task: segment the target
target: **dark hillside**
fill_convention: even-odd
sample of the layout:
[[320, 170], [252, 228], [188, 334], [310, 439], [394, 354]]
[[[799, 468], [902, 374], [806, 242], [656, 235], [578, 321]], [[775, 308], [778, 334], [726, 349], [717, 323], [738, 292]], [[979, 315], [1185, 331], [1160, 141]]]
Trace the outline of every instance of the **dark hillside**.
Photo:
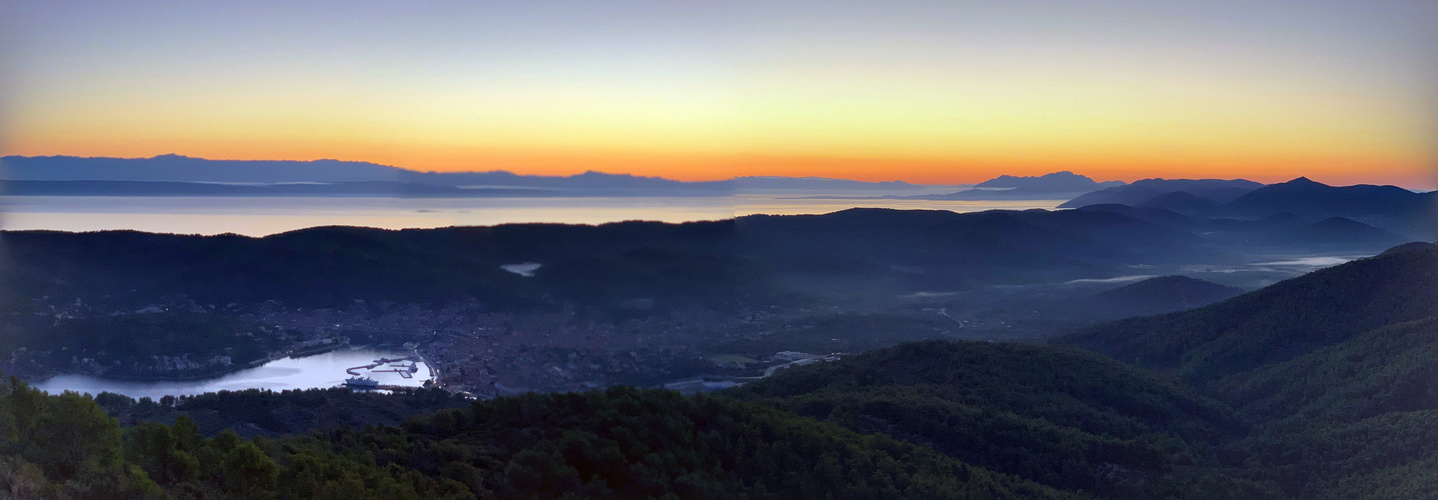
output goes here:
[[1134, 497], [1164, 496], [1180, 485], [1160, 478], [1193, 459], [1194, 446], [1217, 443], [1243, 434], [1243, 428], [1225, 406], [1145, 372], [1101, 356], [1064, 348], [1012, 344], [930, 341], [901, 345], [818, 366], [798, 368], [730, 391], [737, 397], [760, 401], [806, 416], [835, 422], [859, 431], [882, 433], [927, 446], [971, 463], [1064, 489], [1075, 489], [1103, 496]]
[[[169, 235], [121, 231], [78, 233], [31, 231], [3, 233], [8, 268], [6, 288], [17, 296], [131, 309], [182, 296], [203, 305], [250, 304], [274, 299], [295, 307], [345, 307], [354, 300], [439, 303], [475, 299], [491, 307], [517, 309], [547, 307], [567, 301], [606, 307], [634, 299], [655, 299], [658, 307], [693, 304], [721, 307], [739, 302], [763, 304], [792, 295], [796, 277], [819, 276], [858, 291], [882, 283], [898, 292], [1016, 282], [1038, 282], [1110, 276], [1118, 262], [1174, 260], [1193, 253], [1197, 238], [1182, 231], [1115, 214], [985, 212], [969, 214], [935, 211], [851, 210], [824, 215], [775, 217], [756, 216], [730, 221], [684, 223], [628, 222], [599, 225], [524, 224], [397, 231], [350, 227], [318, 227], [265, 237]], [[504, 270], [499, 266], [529, 262], [541, 264], [532, 279]]]
[[1244, 292], [1240, 289], [1184, 276], [1164, 276], [1148, 279], [1097, 294], [1089, 299], [1084, 306], [1107, 311], [1118, 317], [1157, 314], [1195, 308], [1228, 299]]
[[1061, 342], [1082, 346], [1145, 367], [1174, 372], [1201, 387], [1225, 377], [1275, 363], [1281, 363], [1383, 326], [1438, 315], [1438, 245], [1405, 245], [1399, 250], [1306, 274], [1205, 308], [1163, 315], [1127, 319], [1089, 329]]

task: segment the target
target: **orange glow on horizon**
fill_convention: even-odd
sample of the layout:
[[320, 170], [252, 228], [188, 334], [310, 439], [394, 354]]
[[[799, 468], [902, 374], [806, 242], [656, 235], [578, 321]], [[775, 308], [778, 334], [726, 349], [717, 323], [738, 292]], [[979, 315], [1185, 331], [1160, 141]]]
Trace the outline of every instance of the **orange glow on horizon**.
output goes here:
[[454, 150], [410, 148], [370, 144], [347, 144], [347, 154], [334, 154], [335, 149], [298, 143], [272, 148], [263, 154], [245, 144], [218, 142], [183, 148], [133, 142], [124, 144], [102, 144], [87, 146], [9, 148], [4, 154], [28, 156], [58, 155], [99, 157], [146, 158], [168, 153], [217, 160], [305, 160], [328, 159], [374, 163], [418, 171], [451, 172], [504, 170], [523, 175], [566, 176], [592, 171], [664, 178], [688, 182], [725, 180], [742, 176], [823, 177], [873, 182], [900, 181], [917, 184], [944, 185], [973, 184], [1002, 175], [1035, 176], [1066, 170], [1101, 181], [1118, 180], [1128, 182], [1148, 178], [1198, 178], [1245, 179], [1266, 183], [1283, 182], [1301, 176], [1332, 185], [1391, 184], [1418, 189], [1438, 189], [1438, 175], [1420, 162], [1399, 158], [1388, 159], [1275, 157], [1223, 162], [1199, 158], [1179, 160], [1136, 157], [1114, 159], [1088, 158], [1069, 160], [969, 158], [828, 157], [793, 155], [727, 154], [687, 154], [634, 151], [598, 151]]
[[1394, 184], [1412, 188], [1438, 188], [1438, 100], [1430, 7], [1410, 2], [1311, 6], [1299, 14], [1283, 2], [1239, 2], [1197, 10], [1144, 1], [1111, 12], [1054, 0], [976, 8], [963, 2], [847, 3], [842, 9], [820, 3], [679, 3], [662, 8], [631, 2], [461, 3], [418, 9], [364, 1], [341, 10], [303, 2], [230, 6], [98, 4], [82, 9], [47, 3], [0, 3], [0, 155], [144, 157], [170, 153], [210, 159], [332, 159], [363, 161], [422, 171], [505, 171], [533, 175], [570, 175], [592, 170], [700, 182], [746, 176], [807, 176], [932, 184], [969, 184], [1006, 174], [1031, 176], [1067, 170], [1101, 180], [1165, 178], [1242, 178], [1274, 183], [1302, 176], [1330, 184]]

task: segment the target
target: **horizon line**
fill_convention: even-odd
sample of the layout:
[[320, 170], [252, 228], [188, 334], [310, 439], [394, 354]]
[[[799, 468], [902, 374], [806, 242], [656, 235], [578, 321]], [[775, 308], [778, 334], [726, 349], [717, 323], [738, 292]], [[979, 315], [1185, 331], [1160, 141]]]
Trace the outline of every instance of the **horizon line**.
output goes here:
[[[120, 160], [137, 161], [176, 158], [214, 162], [280, 162], [313, 163], [327, 162], [369, 165], [428, 175], [501, 174], [532, 178], [567, 179], [593, 174], [657, 180], [686, 184], [700, 184], [730, 182], [742, 179], [783, 179], [840, 181], [867, 184], [901, 184], [919, 187], [954, 187], [971, 186], [1003, 177], [1030, 179], [1065, 173], [1087, 178], [1097, 183], [1112, 182], [1132, 183], [1145, 180], [1243, 180], [1268, 185], [1277, 184], [1302, 179], [1311, 179], [1309, 175], [1302, 175], [1284, 181], [1272, 182], [1254, 181], [1245, 177], [1226, 178], [1206, 177], [1146, 177], [1132, 180], [1114, 179], [1099, 179], [1068, 169], [1057, 170], [1038, 175], [1000, 174], [985, 180], [971, 183], [943, 184], [920, 183], [899, 179], [876, 181], [853, 179], [842, 177], [765, 175], [750, 175], [704, 180], [682, 180], [666, 177], [588, 169], [582, 172], [567, 175], [526, 174], [504, 169], [480, 170], [457, 170], [451, 171], [423, 170], [365, 160], [349, 160], [334, 158], [296, 159], [253, 159], [211, 158], [175, 153], [165, 153], [147, 157], [97, 156], [83, 156], [62, 154], [40, 155], [0, 155], [0, 160], [15, 158], [31, 159], [44, 158], [67, 158], [87, 160]], [[1360, 185], [1394, 186], [1416, 191], [1431, 191], [1431, 189], [1416, 189], [1394, 184], [1373, 184], [1361, 182], [1352, 184], [1340, 185], [1319, 182], [1330, 186], [1342, 187]], [[0, 175], [4, 166], [0, 165]]]

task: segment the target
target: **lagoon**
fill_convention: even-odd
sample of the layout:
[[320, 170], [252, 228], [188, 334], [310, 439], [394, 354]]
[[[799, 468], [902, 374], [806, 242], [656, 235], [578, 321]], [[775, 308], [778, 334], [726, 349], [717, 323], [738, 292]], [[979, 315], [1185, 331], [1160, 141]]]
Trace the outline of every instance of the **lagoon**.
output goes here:
[[[300, 358], [287, 358], [271, 361], [258, 367], [246, 369], [212, 379], [189, 381], [156, 381], [150, 382], [111, 380], [88, 375], [63, 374], [32, 384], [36, 388], [55, 394], [68, 390], [95, 395], [105, 391], [136, 398], [147, 397], [155, 399], [168, 395], [194, 395], [224, 390], [267, 389], [275, 391], [334, 387], [344, 383], [347, 368], [368, 365], [380, 357], [395, 358], [407, 356], [410, 352], [362, 347], [343, 349]], [[428, 379], [428, 367], [421, 361], [413, 378], [406, 379], [395, 373], [388, 372], [362, 373], [384, 385], [419, 387]]]

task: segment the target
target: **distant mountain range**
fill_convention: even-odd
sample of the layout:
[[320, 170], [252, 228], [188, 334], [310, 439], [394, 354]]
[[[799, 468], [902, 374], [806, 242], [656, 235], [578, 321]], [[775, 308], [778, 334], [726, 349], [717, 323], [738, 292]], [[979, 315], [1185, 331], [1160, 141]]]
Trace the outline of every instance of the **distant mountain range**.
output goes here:
[[1418, 193], [1394, 186], [1357, 185], [1340, 187], [1330, 186], [1301, 177], [1288, 182], [1270, 185], [1250, 192], [1218, 208], [1217, 215], [1236, 217], [1254, 217], [1277, 213], [1292, 213], [1302, 217], [1316, 217], [1339, 216], [1356, 218], [1365, 217], [1390, 217], [1413, 213], [1431, 211], [1434, 200], [1434, 193]]
[[1038, 176], [1019, 177], [1004, 175], [977, 184], [971, 189], [945, 194], [929, 194], [904, 196], [894, 195], [884, 198], [929, 200], [1066, 200], [1099, 190], [1124, 186], [1123, 181], [1109, 181], [1099, 182], [1085, 176], [1066, 171], [1062, 171]]
[[1144, 367], [1171, 372], [1199, 386], [1219, 384], [1233, 376], [1284, 363], [1383, 326], [1427, 318], [1438, 314], [1438, 294], [1433, 293], [1438, 283], [1438, 246], [1426, 243], [1412, 243], [1390, 249], [1381, 255], [1310, 273], [1212, 306], [1174, 314], [1134, 318], [1096, 327], [1064, 340]]
[[[85, 302], [186, 295], [210, 303], [250, 303], [272, 298], [295, 304], [330, 307], [353, 299], [440, 302], [466, 297], [519, 306], [563, 299], [606, 306], [642, 298], [656, 299], [656, 307], [697, 303], [767, 302], [785, 297], [840, 295], [873, 302], [920, 292], [1003, 285], [1061, 283], [1074, 280], [1120, 278], [1139, 272], [1183, 272], [1183, 265], [1246, 266], [1251, 252], [1294, 255], [1325, 248], [1332, 239], [1344, 240], [1344, 252], [1375, 252], [1406, 239], [1350, 221], [1224, 223], [1172, 214], [1174, 221], [1127, 206], [1101, 206], [1075, 210], [958, 212], [852, 209], [823, 215], [747, 216], [731, 220], [680, 224], [633, 222], [595, 226], [530, 224], [395, 231], [364, 228], [314, 228], [260, 238], [162, 235], [117, 231], [92, 233], [4, 232], [8, 263], [16, 276], [6, 286], [40, 296], [84, 295]], [[1160, 281], [1117, 296], [1148, 296], [1152, 304], [1133, 307], [1135, 315], [1204, 303], [1228, 291], [1205, 288], [1202, 283]], [[521, 262], [542, 263], [532, 279], [506, 271], [501, 266]]]
[[[36, 296], [82, 294], [86, 302], [185, 295], [210, 303], [251, 303], [271, 298], [298, 304], [344, 305], [353, 299], [439, 302], [472, 296], [499, 305], [563, 300], [610, 305], [638, 298], [655, 298], [657, 307], [689, 303], [722, 304], [741, 298], [761, 302], [793, 292], [828, 293], [830, 283], [846, 283], [840, 292], [885, 298], [929, 289], [991, 283], [1055, 282], [1116, 275], [1121, 262], [1167, 262], [1211, 257], [1200, 238], [1184, 231], [1112, 214], [1076, 211], [972, 213], [854, 209], [826, 215], [742, 217], [734, 220], [680, 224], [633, 222], [595, 226], [534, 224], [396, 231], [362, 228], [314, 228], [260, 238], [163, 235], [119, 231], [91, 233], [5, 232], [7, 265], [16, 271], [7, 286]], [[543, 263], [532, 279], [505, 271], [500, 266], [518, 262]]]
[[15, 181], [80, 181], [195, 182], [228, 183], [348, 182], [397, 182], [405, 170], [394, 167], [365, 162], [353, 162], [334, 160], [299, 161], [283, 160], [213, 160], [168, 154], [147, 158], [126, 158], [51, 156], [36, 157], [10, 156], [0, 158], [5, 179]]
[[7, 195], [47, 195], [192, 196], [218, 195], [239, 196], [393, 196], [621, 196], [625, 195], [724, 196], [740, 190], [748, 192], [781, 191], [857, 191], [902, 192], [931, 188], [899, 181], [870, 182], [812, 177], [741, 177], [729, 180], [692, 182], [592, 171], [570, 176], [520, 175], [505, 171], [471, 172], [423, 172], [372, 163], [331, 160], [298, 161], [284, 160], [213, 160], [175, 155], [163, 155], [150, 158], [87, 158], [67, 156], [26, 157], [17, 155], [0, 158]]
[[1188, 179], [1145, 179], [1128, 184], [1118, 181], [1101, 182], [1067, 171], [1032, 177], [1001, 176], [975, 185], [973, 189], [934, 195], [935, 187], [898, 182], [870, 182], [812, 177], [742, 177], [719, 181], [687, 182], [661, 178], [591, 172], [569, 176], [531, 176], [502, 171], [480, 172], [421, 172], [372, 163], [329, 160], [301, 161], [208, 160], [171, 154], [144, 159], [10, 156], [3, 158], [4, 195], [88, 196], [326, 196], [429, 197], [726, 196], [743, 193], [814, 193], [813, 198], [916, 200], [1069, 200], [1058, 207], [1117, 213], [1188, 231], [1200, 231], [1235, 242], [1252, 242], [1313, 245], [1325, 242], [1338, 247], [1355, 241], [1365, 245], [1433, 238], [1435, 193], [1418, 193], [1394, 186], [1329, 186], [1303, 178], [1268, 186], [1248, 180]]
[[951, 195], [957, 199], [1014, 199], [1044, 196], [1050, 199], [1064, 199], [1098, 190], [1126, 185], [1124, 181], [1107, 181], [1099, 182], [1085, 176], [1066, 171], [1061, 171], [1040, 176], [1020, 177], [1005, 175], [977, 184], [973, 190], [958, 192]]
[[[41, 180], [10, 180], [0, 184], [0, 192], [14, 196], [390, 196], [414, 197], [557, 196], [573, 196], [573, 191], [527, 187], [487, 187], [465, 188], [432, 184], [370, 181], [323, 183], [317, 182], [292, 182], [271, 184], [155, 181], [74, 180], [68, 181]], [[607, 189], [606, 194], [612, 195], [619, 194]], [[715, 195], [724, 195], [728, 192], [717, 191]], [[622, 193], [634, 193], [631, 189]]]
[[1261, 183], [1241, 179], [1233, 180], [1201, 179], [1196, 180], [1184, 179], [1145, 179], [1123, 186], [1111, 187], [1077, 197], [1059, 206], [1059, 208], [1075, 208], [1099, 204], [1119, 204], [1137, 206], [1147, 203], [1164, 203], [1158, 198], [1178, 192], [1186, 194], [1178, 202], [1192, 204], [1195, 198], [1210, 200], [1219, 204], [1228, 203], [1249, 192], [1264, 187]]
[[1080, 196], [1058, 207], [1117, 212], [1151, 221], [1206, 231], [1214, 231], [1271, 241], [1284, 237], [1309, 244], [1322, 243], [1340, 245], [1356, 241], [1384, 241], [1395, 244], [1411, 238], [1428, 239], [1433, 237], [1434, 221], [1438, 219], [1438, 200], [1432, 192], [1420, 193], [1393, 186], [1356, 185], [1352, 186], [1330, 186], [1301, 177], [1290, 181], [1266, 186], [1246, 180], [1181, 180], [1149, 179]]

